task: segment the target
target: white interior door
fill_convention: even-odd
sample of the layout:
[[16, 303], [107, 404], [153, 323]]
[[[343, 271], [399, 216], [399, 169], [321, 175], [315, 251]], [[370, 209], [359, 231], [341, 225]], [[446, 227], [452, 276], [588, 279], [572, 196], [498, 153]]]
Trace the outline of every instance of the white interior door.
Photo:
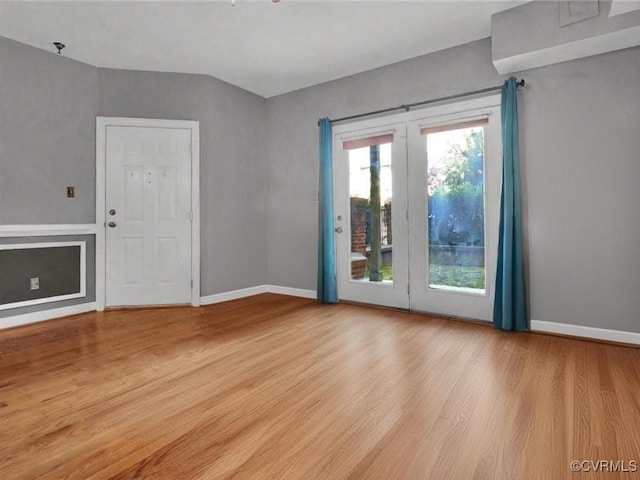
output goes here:
[[109, 125], [106, 129], [105, 202], [106, 237], [105, 242], [105, 306], [178, 304], [191, 302], [192, 275], [191, 202], [192, 189], [191, 166], [191, 130], [179, 128], [159, 128]]
[[408, 308], [407, 222], [406, 213], [406, 126], [402, 124], [338, 135], [335, 138], [334, 151], [336, 254], [338, 265], [338, 293], [340, 299], [403, 308]]
[[499, 224], [499, 199], [501, 175], [500, 107], [476, 110], [437, 116], [409, 123], [409, 175], [410, 281], [411, 289], [410, 306], [412, 310], [483, 320], [491, 320], [496, 267], [497, 239]]

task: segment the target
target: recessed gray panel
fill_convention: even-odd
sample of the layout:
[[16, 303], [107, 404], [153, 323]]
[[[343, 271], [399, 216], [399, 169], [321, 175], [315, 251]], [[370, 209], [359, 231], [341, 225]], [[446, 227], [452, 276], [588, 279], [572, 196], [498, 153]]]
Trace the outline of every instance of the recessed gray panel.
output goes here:
[[[54, 297], [81, 292], [81, 246], [74, 246], [27, 248], [0, 250], [0, 304], [12, 303], [44, 298]], [[38, 278], [39, 290], [30, 290], [30, 282], [31, 278]]]

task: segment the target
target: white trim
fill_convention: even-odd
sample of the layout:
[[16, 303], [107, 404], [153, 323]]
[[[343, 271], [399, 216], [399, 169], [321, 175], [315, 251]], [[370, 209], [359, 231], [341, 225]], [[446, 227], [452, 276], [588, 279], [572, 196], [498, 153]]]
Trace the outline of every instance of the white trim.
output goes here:
[[297, 297], [315, 299], [317, 298], [317, 293], [315, 290], [311, 290], [295, 288], [287, 287], [272, 285], [266, 285], [267, 292], [276, 294], [293, 296]]
[[94, 311], [96, 310], [96, 302], [90, 302], [71, 306], [51, 309], [3, 318], [0, 318], [0, 329], [9, 328], [53, 319], [73, 315]]
[[191, 177], [192, 181], [191, 190], [191, 202], [192, 220], [191, 237], [192, 241], [191, 260], [191, 273], [192, 279], [191, 302], [192, 306], [196, 307], [200, 305], [200, 203], [199, 175], [200, 157], [199, 121], [112, 117], [98, 117], [96, 119], [96, 265], [96, 303], [98, 311], [103, 311], [105, 307], [106, 285], [105, 281], [106, 269], [105, 213], [106, 177], [106, 126], [190, 129], [191, 131]]
[[262, 285], [258, 286], [250, 287], [212, 295], [201, 297], [200, 302], [201, 305], [209, 305], [228, 301], [252, 296], [264, 293], [267, 293], [267, 285]]
[[96, 117], [96, 215], [95, 264], [95, 283], [96, 307], [98, 311], [103, 311], [105, 307], [106, 263], [105, 237], [106, 233], [105, 215], [106, 173], [106, 120], [100, 117]]
[[530, 320], [530, 328], [532, 332], [539, 332], [554, 333], [564, 335], [616, 342], [636, 345], [640, 345], [640, 333], [606, 329], [579, 325], [575, 325], [535, 320]]
[[53, 236], [86, 235], [96, 234], [96, 224], [17, 224], [15, 225], [0, 225], [0, 238], [15, 237]]
[[191, 265], [192, 285], [192, 306], [196, 307], [200, 307], [200, 267], [200, 167], [200, 153], [199, 122], [189, 122], [192, 136], [191, 140], [192, 160], [191, 176], [192, 182], [191, 189], [192, 207], [192, 214], [191, 218], [192, 222], [192, 261]]
[[0, 245], [0, 250], [14, 250], [44, 248], [52, 248], [76, 246], [80, 246], [80, 288], [79, 292], [48, 297], [44, 297], [11, 303], [0, 304], [0, 310], [4, 310], [67, 300], [86, 297], [86, 241], [77, 241], [75, 242], [56, 242], [20, 244], [4, 244]]
[[310, 290], [287, 287], [264, 284], [266, 285], [255, 286], [212, 295], [201, 297], [201, 305], [209, 305], [252, 296], [265, 293], [270, 293], [293, 296], [304, 298], [316, 299], [316, 291]]

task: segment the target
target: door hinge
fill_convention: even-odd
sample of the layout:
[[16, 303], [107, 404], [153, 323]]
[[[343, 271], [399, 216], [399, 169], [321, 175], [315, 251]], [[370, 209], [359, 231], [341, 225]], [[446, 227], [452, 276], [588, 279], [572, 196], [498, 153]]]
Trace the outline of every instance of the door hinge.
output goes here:
[[191, 279], [191, 289], [193, 289], [193, 279]]
[[190, 219], [192, 222], [194, 217], [193, 215], [193, 211], [190, 211]]

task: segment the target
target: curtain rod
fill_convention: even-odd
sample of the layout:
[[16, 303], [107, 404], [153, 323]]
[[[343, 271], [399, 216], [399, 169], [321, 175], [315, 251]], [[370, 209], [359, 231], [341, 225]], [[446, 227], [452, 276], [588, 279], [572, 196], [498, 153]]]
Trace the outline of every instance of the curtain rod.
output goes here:
[[[336, 119], [330, 120], [331, 124], [335, 123], [369, 116], [392, 112], [398, 110], [403, 110], [408, 111], [412, 108], [425, 105], [454, 99], [499, 90], [504, 87], [501, 85], [467, 92], [433, 99], [415, 103], [407, 104], [389, 108], [343, 117]], [[515, 84], [519, 87], [524, 87], [525, 83], [525, 79], [521, 79]]]

